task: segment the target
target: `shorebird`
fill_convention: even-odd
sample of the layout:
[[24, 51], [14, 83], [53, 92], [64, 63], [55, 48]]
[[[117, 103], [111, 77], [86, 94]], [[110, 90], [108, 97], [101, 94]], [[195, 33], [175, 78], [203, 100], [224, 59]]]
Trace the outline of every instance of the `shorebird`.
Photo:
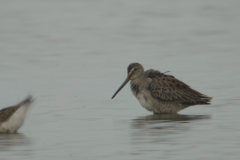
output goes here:
[[16, 105], [4, 108], [1, 110], [0, 111], [0, 133], [16, 133], [18, 129], [22, 126], [26, 113], [30, 105], [33, 101], [32, 96], [30, 96], [18, 104]]
[[128, 75], [126, 79], [112, 97], [112, 100], [116, 96], [119, 91], [131, 80], [130, 85], [131, 90], [133, 94], [138, 100], [143, 107], [155, 114], [170, 113], [176, 113], [181, 110], [187, 107], [194, 105], [205, 104], [209, 104], [212, 98], [205, 95], [193, 89], [189, 86], [181, 81], [177, 79], [173, 76], [164, 74], [159, 71], [152, 69], [145, 71], [142, 65], [138, 63], [131, 63], [128, 67]]

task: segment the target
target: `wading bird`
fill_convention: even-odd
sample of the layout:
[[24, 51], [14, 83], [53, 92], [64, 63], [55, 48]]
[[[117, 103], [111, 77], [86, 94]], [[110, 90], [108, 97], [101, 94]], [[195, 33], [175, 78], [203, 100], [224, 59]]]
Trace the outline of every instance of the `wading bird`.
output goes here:
[[131, 90], [133, 94], [138, 100], [143, 107], [152, 112], [156, 114], [169, 113], [176, 113], [181, 110], [187, 107], [194, 105], [210, 104], [212, 98], [205, 95], [193, 89], [189, 86], [181, 81], [177, 79], [173, 76], [164, 74], [159, 71], [152, 69], [145, 71], [142, 65], [138, 63], [131, 63], [128, 67], [128, 75], [126, 79], [112, 97], [112, 100], [116, 96], [119, 91], [131, 80], [130, 85]]
[[26, 113], [30, 105], [33, 101], [32, 96], [30, 96], [18, 104], [14, 106], [4, 108], [1, 110], [0, 111], [0, 133], [16, 133], [17, 131], [22, 125], [24, 121]]

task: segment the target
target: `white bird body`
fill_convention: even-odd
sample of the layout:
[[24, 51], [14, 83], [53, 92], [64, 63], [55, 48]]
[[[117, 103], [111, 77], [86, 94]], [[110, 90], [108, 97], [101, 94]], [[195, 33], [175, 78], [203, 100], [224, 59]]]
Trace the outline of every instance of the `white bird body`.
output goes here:
[[17, 105], [10, 107], [5, 108], [1, 110], [0, 111], [0, 133], [16, 133], [17, 131], [23, 124], [26, 114], [27, 111], [30, 106], [31, 103], [33, 102], [32, 97], [29, 97], [22, 102]]

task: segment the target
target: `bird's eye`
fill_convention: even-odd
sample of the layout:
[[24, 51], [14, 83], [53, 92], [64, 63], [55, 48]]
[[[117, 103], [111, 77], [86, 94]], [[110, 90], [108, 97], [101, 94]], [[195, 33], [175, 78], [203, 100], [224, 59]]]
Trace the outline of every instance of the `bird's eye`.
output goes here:
[[130, 72], [129, 74], [133, 74], [137, 69], [138, 68], [133, 68]]

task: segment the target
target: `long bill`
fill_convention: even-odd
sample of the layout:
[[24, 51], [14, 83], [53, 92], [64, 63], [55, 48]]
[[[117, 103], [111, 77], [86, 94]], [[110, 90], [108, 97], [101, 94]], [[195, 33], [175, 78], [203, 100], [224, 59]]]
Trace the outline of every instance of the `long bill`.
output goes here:
[[113, 99], [122, 88], [128, 83], [130, 79], [129, 80], [129, 75], [123, 83], [118, 89], [112, 97], [111, 99]]

